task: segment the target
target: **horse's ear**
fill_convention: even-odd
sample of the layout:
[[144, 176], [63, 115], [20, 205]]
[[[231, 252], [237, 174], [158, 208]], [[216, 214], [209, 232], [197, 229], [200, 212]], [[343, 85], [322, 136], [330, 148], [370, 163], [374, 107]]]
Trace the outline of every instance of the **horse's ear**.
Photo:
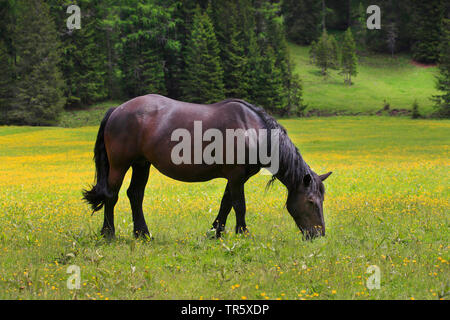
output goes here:
[[306, 174], [303, 179], [303, 183], [305, 187], [309, 187], [310, 183], [311, 185], [312, 178], [310, 174]]
[[318, 177], [322, 180], [320, 181], [324, 181], [333, 173], [331, 172], [328, 173], [323, 175], [321, 175]]

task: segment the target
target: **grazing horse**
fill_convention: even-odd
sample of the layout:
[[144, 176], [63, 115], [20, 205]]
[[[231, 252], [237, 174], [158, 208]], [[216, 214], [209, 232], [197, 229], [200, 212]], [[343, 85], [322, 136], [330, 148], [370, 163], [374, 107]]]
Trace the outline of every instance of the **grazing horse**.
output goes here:
[[[175, 163], [172, 152], [178, 143], [173, 139], [175, 130], [180, 129], [195, 135], [195, 124], [201, 123], [203, 130], [212, 129], [225, 136], [226, 130], [279, 130], [277, 145], [278, 167], [270, 182], [277, 179], [287, 187], [288, 193], [286, 207], [306, 239], [325, 235], [325, 227], [323, 215], [324, 187], [323, 182], [332, 172], [320, 176], [311, 170], [289, 138], [285, 129], [261, 108], [252, 105], [242, 100], [230, 99], [210, 105], [194, 104], [177, 101], [158, 95], [146, 95], [129, 101], [118, 107], [108, 110], [100, 126], [94, 150], [94, 159], [96, 167], [96, 185], [90, 190], [83, 190], [84, 199], [91, 205], [94, 212], [104, 207], [104, 223], [101, 232], [105, 237], [115, 237], [114, 208], [118, 200], [118, 194], [126, 172], [132, 167], [132, 178], [127, 193], [131, 206], [134, 225], [134, 236], [150, 236], [143, 214], [142, 203], [151, 165], [170, 178], [186, 182], [202, 182], [217, 178], [225, 178], [227, 183], [218, 214], [212, 225], [218, 238], [224, 230], [228, 215], [233, 207], [236, 214], [236, 233], [243, 233], [247, 231], [245, 219], [246, 208], [244, 190], [244, 184], [251, 177], [270, 165], [259, 160], [249, 164], [247, 154], [244, 163], [238, 161], [230, 162], [217, 161], [213, 163], [203, 160], [199, 161]], [[192, 152], [196, 148], [195, 140], [191, 150], [183, 150], [183, 157], [192, 158]], [[235, 147], [223, 146], [223, 154], [236, 151]], [[245, 139], [245, 151], [249, 152], [249, 140]], [[205, 150], [205, 141], [200, 141], [200, 151]], [[234, 159], [240, 155], [234, 153]]]

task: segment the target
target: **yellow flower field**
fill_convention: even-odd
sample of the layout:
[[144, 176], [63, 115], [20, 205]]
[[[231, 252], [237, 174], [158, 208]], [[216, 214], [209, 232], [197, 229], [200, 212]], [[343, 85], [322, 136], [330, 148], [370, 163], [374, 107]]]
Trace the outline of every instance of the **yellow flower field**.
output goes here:
[[[148, 242], [133, 239], [131, 212], [125, 191], [130, 179], [129, 172], [122, 188], [116, 211], [117, 239], [109, 242], [98, 236], [103, 219], [101, 212], [92, 216], [88, 206], [81, 201], [81, 190], [88, 187], [94, 180], [93, 147], [98, 127], [72, 129], [17, 127], [0, 127], [0, 299], [317, 299], [449, 299], [449, 166], [450, 122], [373, 117], [331, 118], [281, 120], [292, 140], [299, 148], [306, 162], [318, 173], [334, 172], [326, 182], [325, 218], [327, 237], [305, 242], [284, 206], [287, 191], [279, 181], [268, 192], [263, 191], [269, 176], [257, 175], [246, 184], [247, 218], [250, 236], [233, 235], [234, 214], [230, 215], [225, 236], [220, 240], [211, 240], [205, 235], [218, 211], [225, 183], [222, 179], [200, 184], [187, 184], [164, 177], [152, 168], [144, 202], [145, 217], [155, 240]], [[80, 289], [68, 289], [68, 266], [80, 267]], [[375, 274], [369, 266], [375, 266], [379, 272], [379, 289], [371, 286]]]

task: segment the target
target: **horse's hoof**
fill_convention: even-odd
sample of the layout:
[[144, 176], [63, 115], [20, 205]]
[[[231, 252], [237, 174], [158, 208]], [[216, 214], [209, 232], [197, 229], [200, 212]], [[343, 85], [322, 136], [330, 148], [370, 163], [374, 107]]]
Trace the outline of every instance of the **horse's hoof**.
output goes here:
[[108, 229], [102, 229], [100, 233], [101, 237], [107, 240], [114, 240], [115, 238], [115, 231]]
[[217, 230], [214, 228], [211, 229], [206, 232], [206, 237], [209, 239], [215, 239], [217, 236]]
[[250, 234], [249, 230], [245, 227], [245, 228], [240, 227], [236, 229], [236, 234], [238, 235], [247, 236], [245, 237], [250, 236]]
[[154, 239], [151, 233], [147, 231], [134, 231], [134, 235], [136, 239], [140, 239], [148, 241], [150, 241], [154, 240]]
[[145, 234], [145, 235], [141, 237], [142, 239], [149, 242], [154, 240], [154, 238], [150, 232], [149, 234]]

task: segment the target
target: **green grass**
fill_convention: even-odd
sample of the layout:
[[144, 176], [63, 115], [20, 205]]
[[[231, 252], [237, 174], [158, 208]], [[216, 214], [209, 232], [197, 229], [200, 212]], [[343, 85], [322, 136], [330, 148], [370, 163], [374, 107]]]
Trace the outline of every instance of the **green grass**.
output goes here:
[[[278, 181], [268, 193], [263, 192], [268, 176], [257, 175], [246, 184], [247, 223], [251, 232], [251, 237], [240, 237], [228, 231], [223, 240], [210, 240], [205, 235], [218, 209], [225, 182], [220, 180], [197, 184], [186, 184], [169, 179], [152, 169], [144, 201], [145, 217], [155, 240], [149, 242], [137, 241], [133, 239], [131, 213], [125, 192], [130, 179], [127, 175], [116, 210], [117, 239], [109, 243], [98, 236], [103, 214], [91, 216], [88, 206], [81, 202], [81, 190], [93, 181], [92, 149], [97, 131], [97, 126], [72, 129], [54, 128], [0, 127], [0, 299], [240, 299], [244, 297], [250, 299], [449, 299], [449, 197], [448, 156], [450, 141], [450, 122], [386, 117], [334, 117], [282, 120], [283, 124], [311, 167], [319, 173], [335, 171], [326, 183], [325, 219], [328, 236], [310, 242], [302, 241], [301, 235], [284, 207], [286, 191]], [[81, 268], [81, 290], [67, 290], [67, 267], [74, 264]], [[377, 265], [381, 272], [381, 289], [371, 290], [366, 288], [367, 267]], [[236, 221], [231, 213], [226, 230], [233, 230]]]
[[112, 107], [116, 107], [122, 104], [124, 102], [116, 101], [107, 101], [79, 110], [65, 110], [61, 115], [58, 126], [68, 128], [73, 127], [94, 126], [98, 126], [100, 122], [103, 118], [107, 110]]
[[343, 76], [339, 75], [339, 71], [331, 70], [330, 74], [326, 79], [320, 74], [320, 70], [309, 62], [309, 48], [290, 44], [291, 55], [296, 65], [296, 70], [303, 81], [304, 89], [304, 100], [308, 107], [306, 111], [316, 110], [323, 114], [345, 114], [349, 115], [362, 114], [374, 114], [384, 107], [384, 100], [389, 103], [391, 109], [402, 109], [411, 110], [413, 102], [417, 99], [421, 114], [428, 117], [433, 111], [433, 102], [429, 99], [437, 93], [435, 86], [435, 79], [436, 67], [424, 68], [413, 65], [409, 56], [401, 54], [392, 59], [389, 55], [373, 54], [359, 57], [359, 75], [353, 79], [354, 83], [351, 87], [344, 84]]

